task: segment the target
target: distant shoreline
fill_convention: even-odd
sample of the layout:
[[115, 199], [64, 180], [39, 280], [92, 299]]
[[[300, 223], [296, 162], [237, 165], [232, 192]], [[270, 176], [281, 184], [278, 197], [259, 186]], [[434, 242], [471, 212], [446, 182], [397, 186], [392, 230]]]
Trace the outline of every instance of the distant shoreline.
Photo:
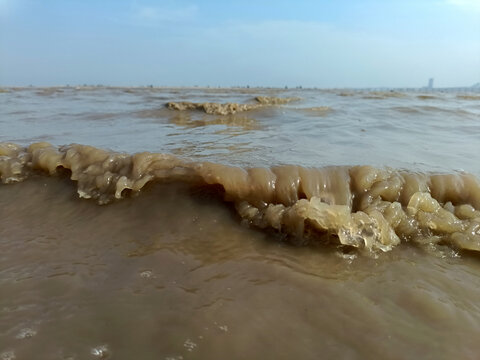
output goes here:
[[174, 89], [197, 90], [214, 90], [218, 89], [229, 90], [237, 90], [254, 92], [257, 90], [290, 91], [355, 91], [361, 91], [374, 92], [378, 91], [385, 92], [449, 92], [459, 91], [474, 92], [480, 92], [480, 87], [478, 83], [472, 86], [452, 87], [438, 87], [434, 88], [422, 87], [335, 87], [282, 87], [260, 86], [165, 86], [144, 85], [130, 86], [94, 85], [53, 85], [49, 86], [37, 85], [20, 86], [6, 85], [0, 85], [0, 92], [3, 90], [12, 91], [34, 89], [62, 89], [85, 90], [110, 89], [115, 90], [170, 90]]

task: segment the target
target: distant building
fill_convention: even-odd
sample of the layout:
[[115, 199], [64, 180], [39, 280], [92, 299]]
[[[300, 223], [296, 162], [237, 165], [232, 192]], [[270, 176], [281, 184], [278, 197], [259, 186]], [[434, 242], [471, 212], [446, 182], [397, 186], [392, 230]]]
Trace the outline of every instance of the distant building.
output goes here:
[[428, 82], [428, 84], [427, 88], [429, 89], [433, 89], [434, 78], [430, 78]]

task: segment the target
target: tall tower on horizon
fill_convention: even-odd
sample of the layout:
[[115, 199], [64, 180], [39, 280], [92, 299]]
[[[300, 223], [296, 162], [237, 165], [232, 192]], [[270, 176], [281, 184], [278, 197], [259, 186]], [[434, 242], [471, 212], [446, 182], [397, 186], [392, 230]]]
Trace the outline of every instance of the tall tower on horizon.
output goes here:
[[434, 78], [430, 78], [428, 82], [428, 84], [427, 88], [429, 89], [433, 89]]

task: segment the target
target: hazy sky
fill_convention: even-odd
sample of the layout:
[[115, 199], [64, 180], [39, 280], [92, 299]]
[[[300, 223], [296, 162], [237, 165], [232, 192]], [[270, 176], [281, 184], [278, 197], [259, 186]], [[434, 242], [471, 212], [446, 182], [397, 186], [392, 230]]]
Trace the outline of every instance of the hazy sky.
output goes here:
[[0, 85], [51, 85], [72, 84], [139, 85], [200, 85], [223, 86], [237, 85], [343, 87], [397, 87], [426, 85], [429, 77], [435, 77], [435, 86], [469, 86], [480, 81], [480, 0], [355, 0], [233, 1], [221, 0], [186, 1], [56, 0], [0, 0]]

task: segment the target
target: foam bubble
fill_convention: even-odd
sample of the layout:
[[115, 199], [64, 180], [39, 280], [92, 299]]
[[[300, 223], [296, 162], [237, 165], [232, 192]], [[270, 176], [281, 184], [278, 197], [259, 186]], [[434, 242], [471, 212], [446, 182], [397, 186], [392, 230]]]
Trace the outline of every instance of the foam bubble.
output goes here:
[[97, 357], [98, 358], [103, 359], [107, 358], [109, 354], [109, 350], [107, 345], [106, 344], [102, 344], [104, 345], [101, 345], [91, 349], [91, 354]]
[[32, 337], [36, 335], [37, 333], [38, 332], [34, 329], [30, 328], [24, 328], [20, 330], [16, 337], [18, 339], [27, 339]]
[[12, 360], [16, 359], [16, 356], [14, 351], [12, 350], [7, 350], [7, 351], [0, 353], [0, 360]]

